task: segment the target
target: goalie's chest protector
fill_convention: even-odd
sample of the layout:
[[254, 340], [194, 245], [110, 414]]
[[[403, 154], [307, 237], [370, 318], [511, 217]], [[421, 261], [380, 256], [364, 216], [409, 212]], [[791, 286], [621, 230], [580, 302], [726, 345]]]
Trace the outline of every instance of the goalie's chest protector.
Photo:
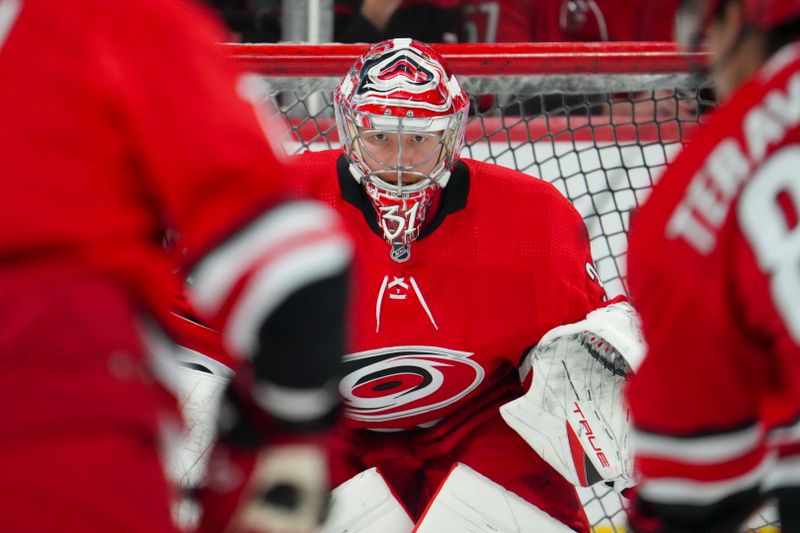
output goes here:
[[345, 399], [348, 417], [359, 426], [379, 428], [406, 428], [431, 424], [458, 409], [476, 409], [503, 394], [516, 380], [516, 369], [526, 351], [550, 328], [580, 319], [600, 302], [604, 292], [591, 278], [593, 274], [585, 229], [575, 210], [552, 186], [511, 170], [467, 160], [456, 167], [436, 213], [410, 248], [410, 259], [399, 263], [390, 257], [391, 246], [379, 235], [375, 211], [335, 151], [301, 156], [301, 179], [312, 178], [304, 191], [329, 202], [341, 212], [356, 244], [352, 297], [349, 310], [350, 346], [340, 390]]

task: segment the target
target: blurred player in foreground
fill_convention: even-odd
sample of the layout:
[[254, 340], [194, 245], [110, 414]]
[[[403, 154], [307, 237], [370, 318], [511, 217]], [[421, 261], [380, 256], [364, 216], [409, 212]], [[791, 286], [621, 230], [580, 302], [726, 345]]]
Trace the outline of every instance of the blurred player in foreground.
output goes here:
[[[209, 480], [208, 495], [231, 523], [229, 531], [307, 530], [319, 521], [328, 483], [323, 437], [339, 403], [335, 388], [344, 341], [341, 322], [351, 245], [335, 213], [319, 203], [295, 201], [282, 204], [284, 169], [267, 140], [249, 79], [232, 66], [216, 44], [224, 34], [208, 14], [191, 2], [151, 0], [0, 0], [0, 184], [4, 205], [0, 212], [0, 299], [6, 304], [0, 315], [0, 403], [6, 408], [0, 436], [0, 530], [18, 533], [63, 531], [164, 533], [176, 531], [169, 512], [173, 493], [164, 476], [160, 456], [179, 429], [175, 400], [166, 390], [179, 376], [166, 326], [174, 294], [180, 289], [173, 275], [177, 261], [193, 281], [191, 295], [197, 308], [222, 331], [232, 351], [249, 359], [227, 392], [218, 454], [237, 464]], [[170, 258], [161, 246], [167, 231], [177, 235], [181, 258]], [[286, 512], [287, 497], [298, 504]]]
[[[343, 148], [298, 155], [295, 175], [304, 192], [328, 202], [339, 211], [355, 241], [353, 297], [348, 312], [351, 342], [340, 387], [351, 431], [339, 440], [344, 462], [336, 464], [334, 504], [325, 532], [411, 532], [484, 530], [521, 531], [590, 531], [574, 486], [605, 480], [625, 481], [630, 474], [627, 453], [627, 416], [619, 392], [629, 368], [625, 358], [638, 356], [630, 307], [619, 301], [608, 306], [592, 262], [587, 231], [578, 213], [552, 185], [509, 169], [460, 157], [470, 101], [435, 49], [418, 41], [395, 39], [376, 44], [352, 66], [334, 93], [337, 125]], [[528, 395], [521, 394], [533, 378]]]
[[800, 531], [800, 224], [800, 43], [800, 0], [696, 0], [683, 2], [675, 25], [683, 42], [693, 47], [705, 43], [711, 55], [710, 68], [722, 106], [701, 132], [672, 163], [633, 222], [629, 260], [630, 289], [642, 319], [648, 353], [629, 390], [637, 464], [643, 476], [630, 518], [636, 532], [688, 531], [697, 532], [734, 531], [766, 498], [777, 496], [783, 531]]

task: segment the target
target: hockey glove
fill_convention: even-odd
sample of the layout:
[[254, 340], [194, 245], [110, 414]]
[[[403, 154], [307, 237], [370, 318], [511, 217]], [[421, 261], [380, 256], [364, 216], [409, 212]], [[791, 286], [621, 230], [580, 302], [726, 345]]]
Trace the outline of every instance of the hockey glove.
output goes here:
[[639, 332], [638, 319], [632, 307], [626, 303], [616, 303], [592, 312], [582, 321], [556, 328], [547, 333], [530, 353], [532, 381], [527, 394], [499, 408], [504, 420], [528, 442], [534, 450], [573, 485], [588, 486], [600, 481], [611, 482], [619, 491], [632, 485], [632, 460], [628, 411], [623, 402], [622, 388], [631, 369], [637, 366], [643, 355], [644, 345]]
[[198, 495], [203, 512], [198, 533], [303, 533], [315, 531], [325, 518], [329, 497], [329, 479], [327, 433], [289, 433], [282, 429], [253, 401], [247, 391], [252, 389], [241, 372], [226, 392], [225, 399], [220, 410], [220, 432], [209, 462], [206, 483]]

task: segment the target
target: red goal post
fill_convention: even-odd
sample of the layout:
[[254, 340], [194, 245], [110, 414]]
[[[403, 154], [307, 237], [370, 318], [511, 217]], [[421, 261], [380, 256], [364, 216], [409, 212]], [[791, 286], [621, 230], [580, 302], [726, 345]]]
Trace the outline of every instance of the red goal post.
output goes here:
[[[585, 220], [592, 242], [592, 251], [600, 277], [610, 296], [625, 292], [625, 258], [630, 214], [645, 198], [667, 161], [690, 137], [714, 103], [712, 90], [697, 68], [709, 61], [706, 53], [680, 51], [673, 42], [624, 42], [616, 43], [434, 44], [473, 99], [463, 155], [508, 166], [554, 184], [576, 207]], [[284, 140], [289, 153], [337, 146], [338, 138], [333, 117], [331, 92], [356, 58], [370, 47], [365, 44], [224, 44], [228, 52], [251, 71], [264, 77], [264, 92], [274, 98], [287, 127]], [[601, 485], [581, 492], [593, 528], [597, 533], [625, 532], [624, 518], [618, 493]], [[772, 516], [768, 511], [749, 524], [763, 532], [772, 531]]]
[[[588, 42], [584, 43], [505, 43], [483, 44], [437, 44], [431, 45], [444, 56], [453, 72], [459, 76], [470, 77], [558, 75], [608, 75], [625, 74], [648, 75], [684, 75], [690, 71], [693, 62], [704, 63], [708, 60], [706, 52], [683, 52], [673, 42]], [[342, 77], [357, 56], [369, 49], [369, 44], [236, 44], [228, 43], [223, 46], [250, 70], [266, 76], [279, 78], [314, 77]]]

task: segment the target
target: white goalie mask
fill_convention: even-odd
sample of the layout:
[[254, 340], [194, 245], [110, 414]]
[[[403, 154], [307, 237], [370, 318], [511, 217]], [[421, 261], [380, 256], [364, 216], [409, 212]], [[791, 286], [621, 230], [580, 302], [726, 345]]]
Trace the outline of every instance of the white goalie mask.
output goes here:
[[431, 204], [446, 185], [463, 145], [469, 102], [467, 95], [446, 68], [440, 55], [428, 45], [409, 39], [393, 39], [378, 43], [356, 61], [334, 92], [334, 104], [339, 135], [353, 176], [364, 188], [374, 208], [385, 239], [392, 245], [392, 257], [398, 261], [408, 260], [411, 243], [418, 236]]

